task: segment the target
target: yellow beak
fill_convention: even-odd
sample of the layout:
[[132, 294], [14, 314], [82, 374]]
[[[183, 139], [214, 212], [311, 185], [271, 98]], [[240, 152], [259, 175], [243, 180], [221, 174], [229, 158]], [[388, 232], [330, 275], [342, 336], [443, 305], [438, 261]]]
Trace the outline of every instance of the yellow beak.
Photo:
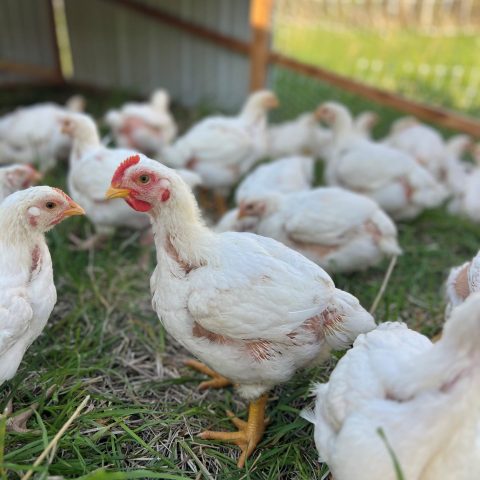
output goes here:
[[128, 189], [120, 188], [116, 188], [111, 186], [107, 191], [105, 195], [107, 199], [121, 198], [125, 198], [132, 192]]
[[78, 215], [84, 215], [85, 211], [81, 206], [74, 202], [70, 202], [70, 208], [65, 211], [64, 214], [65, 217], [73, 216]]

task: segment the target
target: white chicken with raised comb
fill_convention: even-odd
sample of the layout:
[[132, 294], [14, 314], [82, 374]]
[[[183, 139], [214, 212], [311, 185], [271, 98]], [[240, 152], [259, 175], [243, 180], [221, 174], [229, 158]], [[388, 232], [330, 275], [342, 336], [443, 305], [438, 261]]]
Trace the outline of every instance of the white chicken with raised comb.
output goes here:
[[0, 167], [0, 202], [9, 195], [19, 190], [22, 190], [30, 187], [35, 183], [42, 178], [42, 175], [29, 165], [15, 164], [8, 166]]
[[[409, 329], [404, 323], [388, 322], [380, 325], [374, 330], [357, 338], [352, 349], [339, 361], [328, 382], [315, 387], [316, 401], [314, 410], [304, 412], [303, 416], [314, 424], [314, 437], [321, 461], [327, 463], [335, 480], [453, 480], [472, 480], [480, 478], [480, 294], [476, 293], [454, 310], [444, 326], [442, 338], [435, 344], [419, 333]], [[397, 475], [392, 455], [387, 448], [387, 441], [404, 476]]]
[[480, 291], [480, 251], [472, 260], [461, 265], [451, 269], [447, 279], [446, 285], [447, 307], [446, 311], [448, 316], [449, 316], [453, 308], [465, 301], [471, 294]]
[[333, 144], [327, 160], [326, 173], [327, 184], [339, 186], [371, 197], [388, 213], [395, 219], [412, 219], [425, 209], [438, 206], [447, 198], [447, 191], [426, 169], [422, 167], [408, 154], [383, 144], [369, 140], [355, 130], [350, 112], [343, 106], [334, 102], [327, 102], [320, 107], [320, 115], [325, 122], [332, 126], [334, 137]]
[[173, 117], [169, 109], [170, 99], [167, 91], [160, 89], [153, 92], [148, 103], [127, 103], [118, 110], [109, 110], [105, 116], [105, 120], [111, 130], [116, 143], [119, 147], [137, 150], [147, 154], [154, 155], [158, 154], [162, 147], [173, 142], [177, 133], [177, 126]]
[[415, 117], [404, 117], [393, 122], [389, 135], [385, 140], [385, 144], [403, 151], [410, 155], [422, 166], [428, 170], [437, 180], [443, 180], [445, 173], [446, 147], [445, 142], [441, 134], [431, 126], [421, 123]]
[[[0, 384], [14, 377], [26, 351], [43, 330], [56, 302], [56, 291], [53, 279], [52, 263], [48, 247], [45, 240], [45, 233], [66, 218], [75, 215], [83, 215], [83, 209], [59, 189], [43, 186], [39, 186], [16, 192], [10, 195], [0, 203], [0, 267]], [[27, 419], [33, 414], [33, 409], [9, 420], [9, 428], [18, 432], [25, 432]]]
[[[108, 148], [101, 144], [100, 139], [96, 125], [92, 118], [84, 114], [72, 114], [64, 117], [62, 130], [73, 139], [68, 176], [68, 183], [69, 193], [84, 206], [88, 218], [94, 224], [96, 234], [84, 241], [71, 237], [79, 249], [89, 249], [99, 244], [111, 235], [116, 228], [123, 227], [144, 231], [144, 240], [148, 241], [150, 237], [150, 222], [148, 216], [138, 213], [127, 207], [124, 202], [117, 200], [106, 200], [104, 194], [116, 169], [125, 158], [136, 153], [132, 150]], [[192, 189], [201, 183], [199, 176], [193, 172], [183, 170], [178, 173], [183, 176]]]
[[82, 97], [74, 96], [67, 103], [65, 107], [52, 103], [44, 103], [20, 108], [0, 118], [0, 163], [7, 164], [7, 163], [38, 164], [39, 171], [44, 172], [54, 167], [57, 161], [68, 159], [71, 143], [70, 138], [62, 133], [60, 123], [62, 116], [69, 111], [82, 111], [84, 107], [84, 101]]
[[397, 241], [397, 231], [394, 223], [386, 213], [382, 211], [376, 202], [365, 196], [336, 187], [329, 187], [300, 192], [283, 194], [278, 192], [267, 192], [249, 196], [248, 200], [240, 205], [238, 216], [240, 227], [248, 219], [253, 218], [257, 220], [253, 231], [258, 234], [272, 238], [297, 251], [330, 272], [347, 272], [365, 269], [378, 263], [384, 258], [398, 255], [402, 252]]
[[236, 117], [216, 116], [208, 117], [195, 125], [172, 145], [163, 149], [160, 155], [159, 160], [175, 168], [187, 168], [193, 170], [201, 176], [204, 187], [215, 190], [216, 195], [217, 208], [222, 211], [226, 209], [225, 196], [229, 191], [254, 164], [267, 154], [268, 141], [267, 120], [267, 112], [278, 105], [278, 101], [275, 95], [269, 91], [258, 91], [249, 96], [241, 111]]
[[152, 222], [157, 252], [157, 266], [151, 278], [153, 306], [167, 331], [188, 350], [209, 367], [195, 361], [189, 364], [214, 378], [203, 387], [235, 384], [241, 396], [250, 402], [248, 421], [243, 421], [231, 415], [238, 432], [202, 432], [201, 438], [235, 443], [243, 450], [237, 465], [241, 468], [262, 437], [266, 426], [264, 415], [268, 391], [276, 385], [288, 380], [296, 370], [316, 362], [331, 348], [338, 349], [347, 347], [359, 333], [369, 331], [375, 326], [372, 316], [363, 309], [355, 297], [336, 288], [330, 277], [319, 267], [298, 253], [271, 239], [248, 233], [229, 232], [218, 235], [204, 225], [195, 199], [187, 185], [173, 170], [138, 154], [126, 160], [117, 170], [107, 193], [108, 198], [124, 198], [133, 209], [148, 212]]

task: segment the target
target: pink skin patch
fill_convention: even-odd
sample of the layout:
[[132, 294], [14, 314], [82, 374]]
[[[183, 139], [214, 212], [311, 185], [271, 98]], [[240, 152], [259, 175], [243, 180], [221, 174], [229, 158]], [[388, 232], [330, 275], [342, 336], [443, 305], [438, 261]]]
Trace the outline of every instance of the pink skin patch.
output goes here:
[[28, 217], [28, 221], [29, 223], [32, 227], [36, 227], [38, 224], [36, 216], [33, 215], [29, 215]]
[[40, 246], [36, 245], [33, 250], [31, 255], [32, 261], [31, 267], [30, 269], [30, 273], [33, 273], [38, 267], [40, 263], [41, 257]]

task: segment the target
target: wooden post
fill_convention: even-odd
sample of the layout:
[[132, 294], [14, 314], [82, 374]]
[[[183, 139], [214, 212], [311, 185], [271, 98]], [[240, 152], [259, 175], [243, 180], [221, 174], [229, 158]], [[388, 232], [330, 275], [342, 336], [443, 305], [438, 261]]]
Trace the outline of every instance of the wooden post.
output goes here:
[[254, 91], [265, 87], [267, 75], [269, 59], [271, 18], [273, 7], [273, 0], [250, 0], [250, 23], [252, 34], [250, 50], [250, 91]]
[[54, 69], [59, 82], [64, 82], [61, 64], [60, 54], [60, 50], [56, 28], [55, 19], [53, 0], [46, 0], [48, 16], [49, 17], [51, 42], [54, 58]]

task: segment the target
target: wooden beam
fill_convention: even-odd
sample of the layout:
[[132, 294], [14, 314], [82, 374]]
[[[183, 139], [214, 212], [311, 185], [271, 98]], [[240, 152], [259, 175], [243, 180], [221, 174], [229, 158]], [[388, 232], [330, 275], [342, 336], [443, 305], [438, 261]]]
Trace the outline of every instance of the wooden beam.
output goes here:
[[59, 81], [64, 81], [62, 70], [60, 55], [60, 51], [57, 34], [56, 28], [54, 11], [53, 0], [46, 0], [47, 4], [47, 10], [50, 26], [49, 30], [51, 43], [54, 56], [55, 65], [54, 68], [58, 77]]
[[250, 92], [264, 88], [266, 83], [268, 69], [270, 46], [271, 20], [273, 7], [273, 0], [250, 0], [250, 23], [252, 35], [250, 50]]
[[63, 80], [58, 76], [58, 71], [52, 69], [37, 65], [18, 63], [0, 59], [0, 71], [3, 71], [16, 74], [24, 75], [28, 77], [32, 77], [50, 81], [54, 83], [59, 83]]
[[236, 39], [227, 35], [222, 34], [189, 21], [180, 18], [160, 9], [142, 3], [138, 3], [133, 0], [102, 0], [115, 5], [118, 4], [130, 10], [166, 24], [170, 27], [176, 28], [224, 48], [242, 54], [247, 55], [250, 51], [250, 47], [249, 43]]
[[362, 83], [356, 81], [322, 68], [301, 62], [292, 58], [272, 51], [269, 55], [269, 60], [271, 63], [319, 80], [373, 101], [413, 115], [423, 120], [435, 123], [451, 129], [462, 131], [471, 135], [478, 137], [480, 136], [480, 121], [468, 116], [442, 108], [432, 106], [419, 102], [407, 99], [401, 95]]

